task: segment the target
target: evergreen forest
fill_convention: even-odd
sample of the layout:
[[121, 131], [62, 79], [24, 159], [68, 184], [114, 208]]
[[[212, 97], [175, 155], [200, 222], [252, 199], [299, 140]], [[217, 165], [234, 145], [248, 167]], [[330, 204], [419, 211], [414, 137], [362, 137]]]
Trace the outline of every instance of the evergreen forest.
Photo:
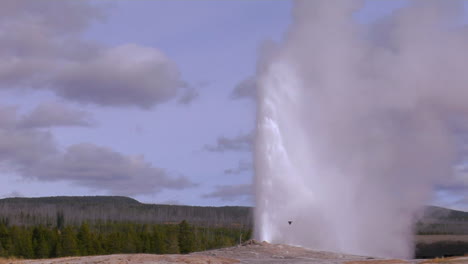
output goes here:
[[195, 226], [184, 220], [177, 224], [146, 224], [115, 222], [106, 222], [90, 224], [85, 222], [78, 226], [69, 225], [52, 227], [38, 226], [22, 226], [10, 225], [4, 221], [0, 223], [0, 257], [15, 257], [31, 259], [71, 256], [97, 255], [123, 253], [183, 254], [224, 247], [233, 246], [251, 237], [251, 230], [246, 228], [228, 227], [209, 227]]

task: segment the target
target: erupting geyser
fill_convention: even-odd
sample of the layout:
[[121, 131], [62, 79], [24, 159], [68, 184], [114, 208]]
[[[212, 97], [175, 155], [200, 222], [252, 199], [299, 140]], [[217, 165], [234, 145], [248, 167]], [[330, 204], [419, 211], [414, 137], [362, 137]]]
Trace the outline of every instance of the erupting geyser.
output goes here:
[[293, 14], [294, 20], [282, 43], [269, 50], [259, 64], [257, 77], [258, 95], [257, 129], [255, 159], [256, 187], [256, 235], [259, 240], [300, 245], [311, 248], [385, 257], [409, 257], [413, 254], [412, 227], [415, 213], [430, 199], [435, 184], [456, 184], [453, 166], [458, 161], [455, 128], [467, 120], [468, 112], [468, 30], [458, 23], [463, 14], [463, 4], [458, 1], [411, 1], [409, 5], [374, 23], [358, 23], [353, 15], [364, 2], [347, 0], [337, 1], [296, 1]]

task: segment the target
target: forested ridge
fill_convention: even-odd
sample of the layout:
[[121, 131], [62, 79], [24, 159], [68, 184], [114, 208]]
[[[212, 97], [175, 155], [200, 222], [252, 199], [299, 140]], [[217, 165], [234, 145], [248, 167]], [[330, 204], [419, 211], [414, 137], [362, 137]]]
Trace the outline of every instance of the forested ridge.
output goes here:
[[[82, 196], [78, 197], [68, 196], [60, 196], [56, 197], [22, 198], [10, 198], [0, 199], [0, 220], [13, 225], [27, 226], [42, 225], [55, 228], [59, 219], [63, 224], [78, 225], [84, 222], [92, 223], [106, 221], [158, 224], [177, 224], [184, 220], [198, 226], [241, 227], [253, 227], [253, 208], [249, 207], [235, 206], [213, 207], [152, 204], [145, 204], [131, 198], [119, 196]], [[468, 213], [434, 206], [427, 206], [418, 225], [418, 232], [424, 234], [434, 234], [445, 233], [449, 234], [458, 233], [468, 234]]]
[[[134, 199], [120, 196], [82, 196], [78, 197], [68, 196], [59, 196], [57, 197], [21, 198], [10, 198], [0, 199], [0, 220], [10, 225], [29, 226], [42, 225], [48, 227], [57, 227], [57, 225], [79, 225], [84, 222], [93, 223], [110, 221], [117, 222], [127, 222], [143, 224], [177, 224], [185, 220], [197, 226], [253, 228], [253, 208], [237, 206], [211, 207], [174, 205], [150, 204], [141, 203]], [[416, 234], [468, 234], [468, 213], [434, 206], [427, 206], [416, 226]]]
[[94, 196], [72, 197], [61, 196], [57, 197], [21, 198], [10, 198], [0, 199], [0, 219], [11, 225], [27, 226], [42, 225], [49, 227], [57, 227], [58, 219], [64, 223], [61, 224], [78, 225], [84, 222], [92, 223], [106, 221], [158, 224], [175, 224], [185, 220], [196, 226], [231, 227], [251, 227], [253, 222], [252, 208], [248, 207], [235, 206], [213, 207], [149, 204], [141, 203], [131, 198], [118, 196]]

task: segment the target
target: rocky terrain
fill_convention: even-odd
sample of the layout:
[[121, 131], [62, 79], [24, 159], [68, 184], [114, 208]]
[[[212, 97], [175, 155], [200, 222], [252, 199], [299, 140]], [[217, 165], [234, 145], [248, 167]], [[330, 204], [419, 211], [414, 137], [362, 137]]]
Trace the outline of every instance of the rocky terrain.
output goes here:
[[73, 257], [39, 260], [0, 260], [0, 264], [4, 264], [8, 263], [15, 264], [103, 264], [148, 264], [152, 263], [169, 264], [228, 264], [235, 263], [258, 264], [304, 264], [308, 263], [327, 264], [421, 264], [438, 263], [455, 264], [468, 263], [468, 257], [451, 258], [431, 260], [408, 260], [384, 259], [327, 252], [310, 250], [304, 248], [286, 245], [272, 244], [264, 242], [261, 243], [251, 240], [239, 246], [227, 248], [194, 253], [187, 255], [162, 255], [140, 254], [126, 254], [99, 256], [81, 257]]

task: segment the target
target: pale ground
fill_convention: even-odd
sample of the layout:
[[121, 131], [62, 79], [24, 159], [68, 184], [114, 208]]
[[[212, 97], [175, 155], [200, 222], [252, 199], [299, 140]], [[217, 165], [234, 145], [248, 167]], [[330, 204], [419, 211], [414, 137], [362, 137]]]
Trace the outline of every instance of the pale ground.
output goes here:
[[152, 263], [161, 264], [229, 264], [233, 263], [264, 264], [304, 264], [308, 263], [327, 264], [424, 264], [428, 263], [451, 264], [460, 264], [464, 263], [468, 264], [468, 257], [431, 260], [397, 260], [381, 259], [359, 256], [347, 255], [336, 253], [317, 251], [286, 245], [269, 244], [265, 242], [261, 243], [250, 241], [241, 246], [194, 253], [187, 255], [162, 255], [140, 254], [128, 254], [97, 256], [83, 257], [73, 257], [39, 260], [0, 260], [0, 264], [89, 264], [148, 264]]

